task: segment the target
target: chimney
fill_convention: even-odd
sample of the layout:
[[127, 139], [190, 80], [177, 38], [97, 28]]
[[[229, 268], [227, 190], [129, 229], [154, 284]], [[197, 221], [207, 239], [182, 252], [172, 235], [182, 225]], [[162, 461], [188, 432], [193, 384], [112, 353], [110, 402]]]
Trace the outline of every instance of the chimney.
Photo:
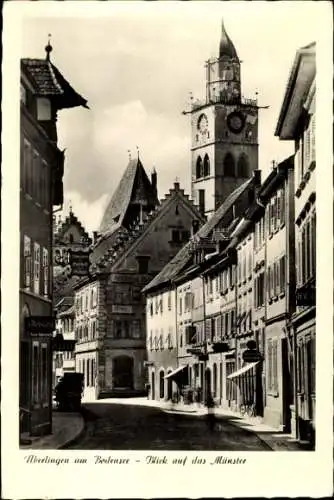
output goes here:
[[151, 184], [155, 192], [155, 193], [157, 197], [157, 173], [155, 169], [155, 167], [154, 166], [151, 175]]
[[194, 236], [197, 232], [199, 228], [199, 221], [196, 219], [195, 218], [192, 222], [192, 229], [191, 236]]

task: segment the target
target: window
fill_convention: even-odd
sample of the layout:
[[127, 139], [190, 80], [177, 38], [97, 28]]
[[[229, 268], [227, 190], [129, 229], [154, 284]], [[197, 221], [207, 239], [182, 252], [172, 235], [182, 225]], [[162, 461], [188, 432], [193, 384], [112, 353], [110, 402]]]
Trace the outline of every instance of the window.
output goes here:
[[179, 230], [172, 230], [172, 242], [176, 243], [180, 243], [181, 239], [180, 237], [180, 233]]
[[40, 246], [38, 243], [34, 243], [34, 293], [39, 295], [40, 291]]
[[168, 310], [170, 311], [172, 307], [172, 301], [171, 292], [168, 292]]
[[27, 236], [24, 235], [24, 239], [23, 243], [24, 249], [24, 287], [29, 290], [30, 290], [31, 286], [31, 239]]
[[141, 274], [147, 274], [148, 272], [149, 256], [137, 256], [138, 268], [138, 273]]
[[47, 121], [51, 120], [51, 104], [50, 99], [40, 97], [38, 98], [37, 99], [37, 120], [40, 121]]
[[32, 180], [33, 192], [31, 193], [38, 202], [40, 201], [41, 195], [41, 189], [40, 182], [41, 178], [40, 173], [40, 157], [38, 152], [34, 149], [33, 151], [32, 164]]
[[310, 160], [311, 162], [316, 161], [316, 117], [314, 113], [311, 118], [310, 125], [310, 133], [311, 137], [310, 142]]
[[304, 136], [304, 172], [308, 169], [310, 162], [311, 144], [310, 139], [310, 124], [306, 130], [305, 129]]
[[278, 396], [278, 343], [276, 339], [268, 339], [268, 392], [273, 395]]
[[233, 333], [235, 326], [235, 312], [233, 309], [231, 312], [231, 333]]
[[32, 159], [31, 146], [29, 142], [25, 139], [24, 139], [23, 162], [23, 174], [22, 176], [23, 178], [21, 183], [24, 191], [30, 194], [31, 194], [32, 180], [33, 180], [32, 173]]
[[33, 342], [33, 349], [32, 370], [33, 374], [32, 379], [32, 398], [33, 404], [38, 404], [39, 402], [39, 378], [38, 374], [39, 370], [39, 346], [38, 342]]
[[200, 155], [197, 159], [196, 164], [196, 179], [203, 177], [203, 165], [201, 156]]
[[43, 249], [43, 267], [44, 287], [44, 296], [47, 297], [48, 297], [49, 293], [49, 269], [48, 254], [48, 250], [44, 248]]
[[204, 176], [206, 177], [210, 175], [210, 162], [208, 154], [205, 154], [204, 159]]
[[238, 173], [238, 177], [240, 177], [247, 178], [249, 174], [248, 163], [247, 156], [243, 153], [239, 156], [237, 168]]
[[228, 152], [225, 157], [224, 160], [224, 175], [228, 177], [235, 177], [235, 163], [233, 155], [229, 152]]
[[203, 215], [205, 212], [205, 190], [203, 189], [199, 189], [198, 192], [199, 206], [199, 210]]
[[135, 338], [140, 338], [141, 336], [141, 324], [140, 320], [137, 319], [132, 321], [132, 337]]
[[211, 342], [213, 342], [216, 335], [216, 318], [212, 318], [208, 321], [211, 323], [209, 327], [209, 331], [208, 333], [209, 337], [208, 337]]
[[280, 258], [279, 263], [279, 293], [281, 294], [285, 292], [286, 280], [285, 258], [285, 257], [286, 256], [284, 256]]
[[256, 307], [260, 307], [264, 305], [264, 272], [261, 272], [257, 277], [255, 281], [255, 305]]
[[42, 342], [41, 347], [41, 379], [40, 377], [41, 385], [41, 400], [43, 404], [47, 405], [48, 403], [48, 375], [47, 344]]
[[26, 105], [27, 99], [27, 93], [26, 89], [22, 83], [20, 85], [20, 101], [25, 105]]
[[225, 335], [228, 335], [229, 333], [229, 313], [226, 313], [225, 316]]

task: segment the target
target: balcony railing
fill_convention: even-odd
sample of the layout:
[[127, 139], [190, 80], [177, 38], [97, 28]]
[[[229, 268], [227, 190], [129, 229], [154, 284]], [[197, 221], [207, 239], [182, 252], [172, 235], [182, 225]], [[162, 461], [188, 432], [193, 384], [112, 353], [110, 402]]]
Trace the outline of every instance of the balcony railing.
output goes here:
[[204, 100], [195, 99], [197, 100], [192, 100], [191, 105], [191, 112], [202, 107], [212, 104], [230, 104], [254, 107], [258, 107], [258, 103], [257, 99], [252, 99], [241, 97], [232, 97], [228, 98], [224, 96], [213, 96], [209, 99]]

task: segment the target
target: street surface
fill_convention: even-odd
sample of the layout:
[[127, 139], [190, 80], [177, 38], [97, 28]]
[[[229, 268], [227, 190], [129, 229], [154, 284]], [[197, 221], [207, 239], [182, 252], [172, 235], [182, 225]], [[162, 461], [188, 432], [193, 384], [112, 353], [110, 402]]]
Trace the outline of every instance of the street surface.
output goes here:
[[79, 440], [72, 445], [69, 449], [142, 450], [197, 450], [208, 451], [212, 450], [239, 451], [270, 451], [270, 448], [253, 433], [244, 430], [230, 423], [228, 417], [219, 417], [216, 430], [210, 431], [207, 424], [205, 416], [185, 415], [181, 413], [167, 413], [158, 408], [123, 404], [88, 403], [83, 406], [86, 423], [86, 430]]

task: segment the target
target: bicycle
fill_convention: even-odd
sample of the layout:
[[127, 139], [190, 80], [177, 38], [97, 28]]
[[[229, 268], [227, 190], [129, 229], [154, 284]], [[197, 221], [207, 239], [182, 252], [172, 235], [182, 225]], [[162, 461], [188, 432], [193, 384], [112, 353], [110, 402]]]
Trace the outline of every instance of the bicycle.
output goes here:
[[255, 417], [256, 415], [256, 411], [255, 404], [251, 402], [247, 402], [249, 403], [245, 403], [241, 404], [239, 409], [242, 416], [244, 416], [247, 412], [248, 417]]

